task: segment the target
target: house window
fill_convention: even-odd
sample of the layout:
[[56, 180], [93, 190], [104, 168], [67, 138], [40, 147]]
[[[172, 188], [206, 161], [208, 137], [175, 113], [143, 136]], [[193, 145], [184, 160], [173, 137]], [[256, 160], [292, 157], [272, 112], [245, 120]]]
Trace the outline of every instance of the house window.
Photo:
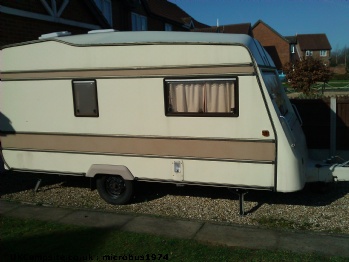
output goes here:
[[291, 53], [294, 54], [295, 52], [295, 45], [291, 45]]
[[171, 24], [165, 23], [165, 31], [173, 31], [172, 25]]
[[72, 83], [73, 94], [74, 110], [74, 115], [77, 117], [99, 117], [98, 105], [97, 90], [96, 80], [73, 80]]
[[94, 0], [95, 3], [106, 19], [111, 27], [112, 27], [112, 5], [111, 0]]
[[135, 31], [146, 31], [147, 29], [147, 17], [145, 16], [140, 15], [135, 13], [131, 13], [132, 19], [132, 30]]
[[234, 117], [238, 116], [238, 89], [237, 78], [221, 78], [217, 79], [179, 79], [165, 80], [165, 107], [166, 105], [165, 114], [168, 116], [222, 116]]
[[306, 56], [313, 56], [313, 51], [309, 50], [306, 51]]
[[327, 50], [321, 50], [320, 52], [320, 56], [325, 57], [323, 56], [327, 56]]

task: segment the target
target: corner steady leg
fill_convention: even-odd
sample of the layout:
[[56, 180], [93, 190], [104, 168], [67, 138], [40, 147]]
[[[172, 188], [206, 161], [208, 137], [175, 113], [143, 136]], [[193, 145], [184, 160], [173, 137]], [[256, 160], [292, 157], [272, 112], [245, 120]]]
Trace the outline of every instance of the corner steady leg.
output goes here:
[[239, 197], [239, 212], [240, 216], [244, 216], [245, 215], [244, 202], [244, 195], [248, 193], [248, 191], [243, 189], [236, 189], [234, 193], [238, 195]]
[[35, 194], [37, 192], [40, 185], [42, 181], [42, 179], [38, 179], [38, 180], [35, 186], [34, 190]]

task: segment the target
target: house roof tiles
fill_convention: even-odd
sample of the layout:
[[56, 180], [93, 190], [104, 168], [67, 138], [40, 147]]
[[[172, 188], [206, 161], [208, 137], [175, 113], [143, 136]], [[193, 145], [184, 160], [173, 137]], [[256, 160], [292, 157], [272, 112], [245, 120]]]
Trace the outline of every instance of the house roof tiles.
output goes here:
[[199, 32], [214, 32], [225, 33], [242, 34], [246, 34], [252, 36], [253, 36], [252, 32], [251, 25], [250, 23], [244, 23], [240, 24], [234, 24], [219, 26], [215, 26], [203, 28], [197, 28], [192, 30], [192, 31]]
[[332, 49], [330, 44], [327, 38], [326, 34], [300, 34], [298, 35], [297, 36], [297, 40], [301, 50], [330, 50]]
[[291, 44], [296, 44], [297, 43], [297, 39], [296, 36], [285, 36], [284, 38]]
[[192, 21], [195, 28], [198, 27], [198, 28], [203, 27], [207, 27], [207, 25], [201, 23], [192, 18], [191, 16], [175, 4], [170, 2], [166, 0], [147, 0], [145, 1], [147, 5], [147, 6], [152, 14], [156, 15], [187, 26], [190, 27]]

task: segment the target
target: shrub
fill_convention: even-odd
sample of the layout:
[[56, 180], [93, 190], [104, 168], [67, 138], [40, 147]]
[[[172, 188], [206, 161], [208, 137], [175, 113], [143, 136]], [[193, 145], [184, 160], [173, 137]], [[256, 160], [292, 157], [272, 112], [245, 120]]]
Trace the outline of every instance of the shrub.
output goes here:
[[286, 75], [289, 84], [296, 90], [304, 93], [305, 94], [310, 94], [312, 90], [311, 91], [311, 86], [317, 82], [323, 82], [327, 83], [329, 81], [332, 74], [327, 66], [325, 66], [321, 60], [311, 58], [307, 58], [302, 60], [295, 63], [286, 63], [283, 69]]
[[331, 80], [348, 80], [349, 82], [349, 73], [345, 74], [333, 74], [331, 78]]

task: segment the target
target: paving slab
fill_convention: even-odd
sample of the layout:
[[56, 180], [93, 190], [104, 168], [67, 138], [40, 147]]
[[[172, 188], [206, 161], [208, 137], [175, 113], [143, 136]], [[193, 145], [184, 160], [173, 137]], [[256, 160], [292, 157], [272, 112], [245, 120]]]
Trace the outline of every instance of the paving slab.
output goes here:
[[71, 213], [59, 220], [62, 223], [78, 225], [94, 227], [105, 228], [111, 227], [115, 228], [119, 228], [123, 226], [134, 218], [132, 215], [126, 215], [111, 213], [92, 211], [77, 210]]
[[197, 222], [181, 220], [177, 220], [145, 216], [138, 216], [124, 226], [122, 230], [134, 232], [154, 234], [164, 236], [178, 238], [183, 238], [188, 239], [193, 238], [200, 229], [204, 223], [200, 222]]
[[279, 236], [274, 232], [262, 229], [258, 229], [246, 227], [236, 226], [232, 226], [210, 223], [206, 223], [197, 234], [194, 239], [205, 242], [230, 246], [235, 247], [245, 247], [254, 249], [265, 248], [272, 248], [276, 246]]
[[336, 256], [349, 257], [349, 235], [337, 235], [324, 233], [308, 232], [288, 232], [276, 230], [259, 228], [250, 226], [230, 225], [208, 222], [180, 220], [168, 218], [152, 217], [144, 215], [128, 214], [122, 214], [91, 210], [83, 210], [38, 206], [20, 203], [3, 201], [0, 198], [0, 215], [42, 220], [94, 227], [115, 228], [126, 231], [152, 234], [176, 238], [189, 239], [194, 239], [198, 241], [235, 247], [258, 249], [288, 250], [299, 253], [314, 253], [332, 256]]
[[4, 214], [8, 212], [17, 208], [18, 208], [19, 204], [14, 202], [0, 201], [0, 214]]
[[240, 247], [256, 249], [273, 249], [286, 250], [301, 253], [314, 253], [335, 256], [349, 257], [349, 236], [345, 235], [334, 235], [306, 232], [308, 233], [293, 232], [289, 232], [251, 227], [234, 225], [235, 226], [228, 226], [210, 223], [206, 223], [197, 234], [195, 237], [196, 240], [215, 244], [220, 244], [235, 247]]
[[19, 205], [18, 207], [14, 209], [7, 212], [6, 211], [6, 215], [17, 217], [33, 219], [52, 221], [57, 221], [72, 212], [73, 212], [73, 210], [61, 208], [49, 207], [38, 206], [24, 205]]
[[349, 257], [349, 236], [345, 235], [333, 235], [317, 233], [299, 233], [279, 232], [279, 239], [277, 248], [289, 250], [296, 252], [307, 253], [316, 253], [333, 256], [338, 256]]

